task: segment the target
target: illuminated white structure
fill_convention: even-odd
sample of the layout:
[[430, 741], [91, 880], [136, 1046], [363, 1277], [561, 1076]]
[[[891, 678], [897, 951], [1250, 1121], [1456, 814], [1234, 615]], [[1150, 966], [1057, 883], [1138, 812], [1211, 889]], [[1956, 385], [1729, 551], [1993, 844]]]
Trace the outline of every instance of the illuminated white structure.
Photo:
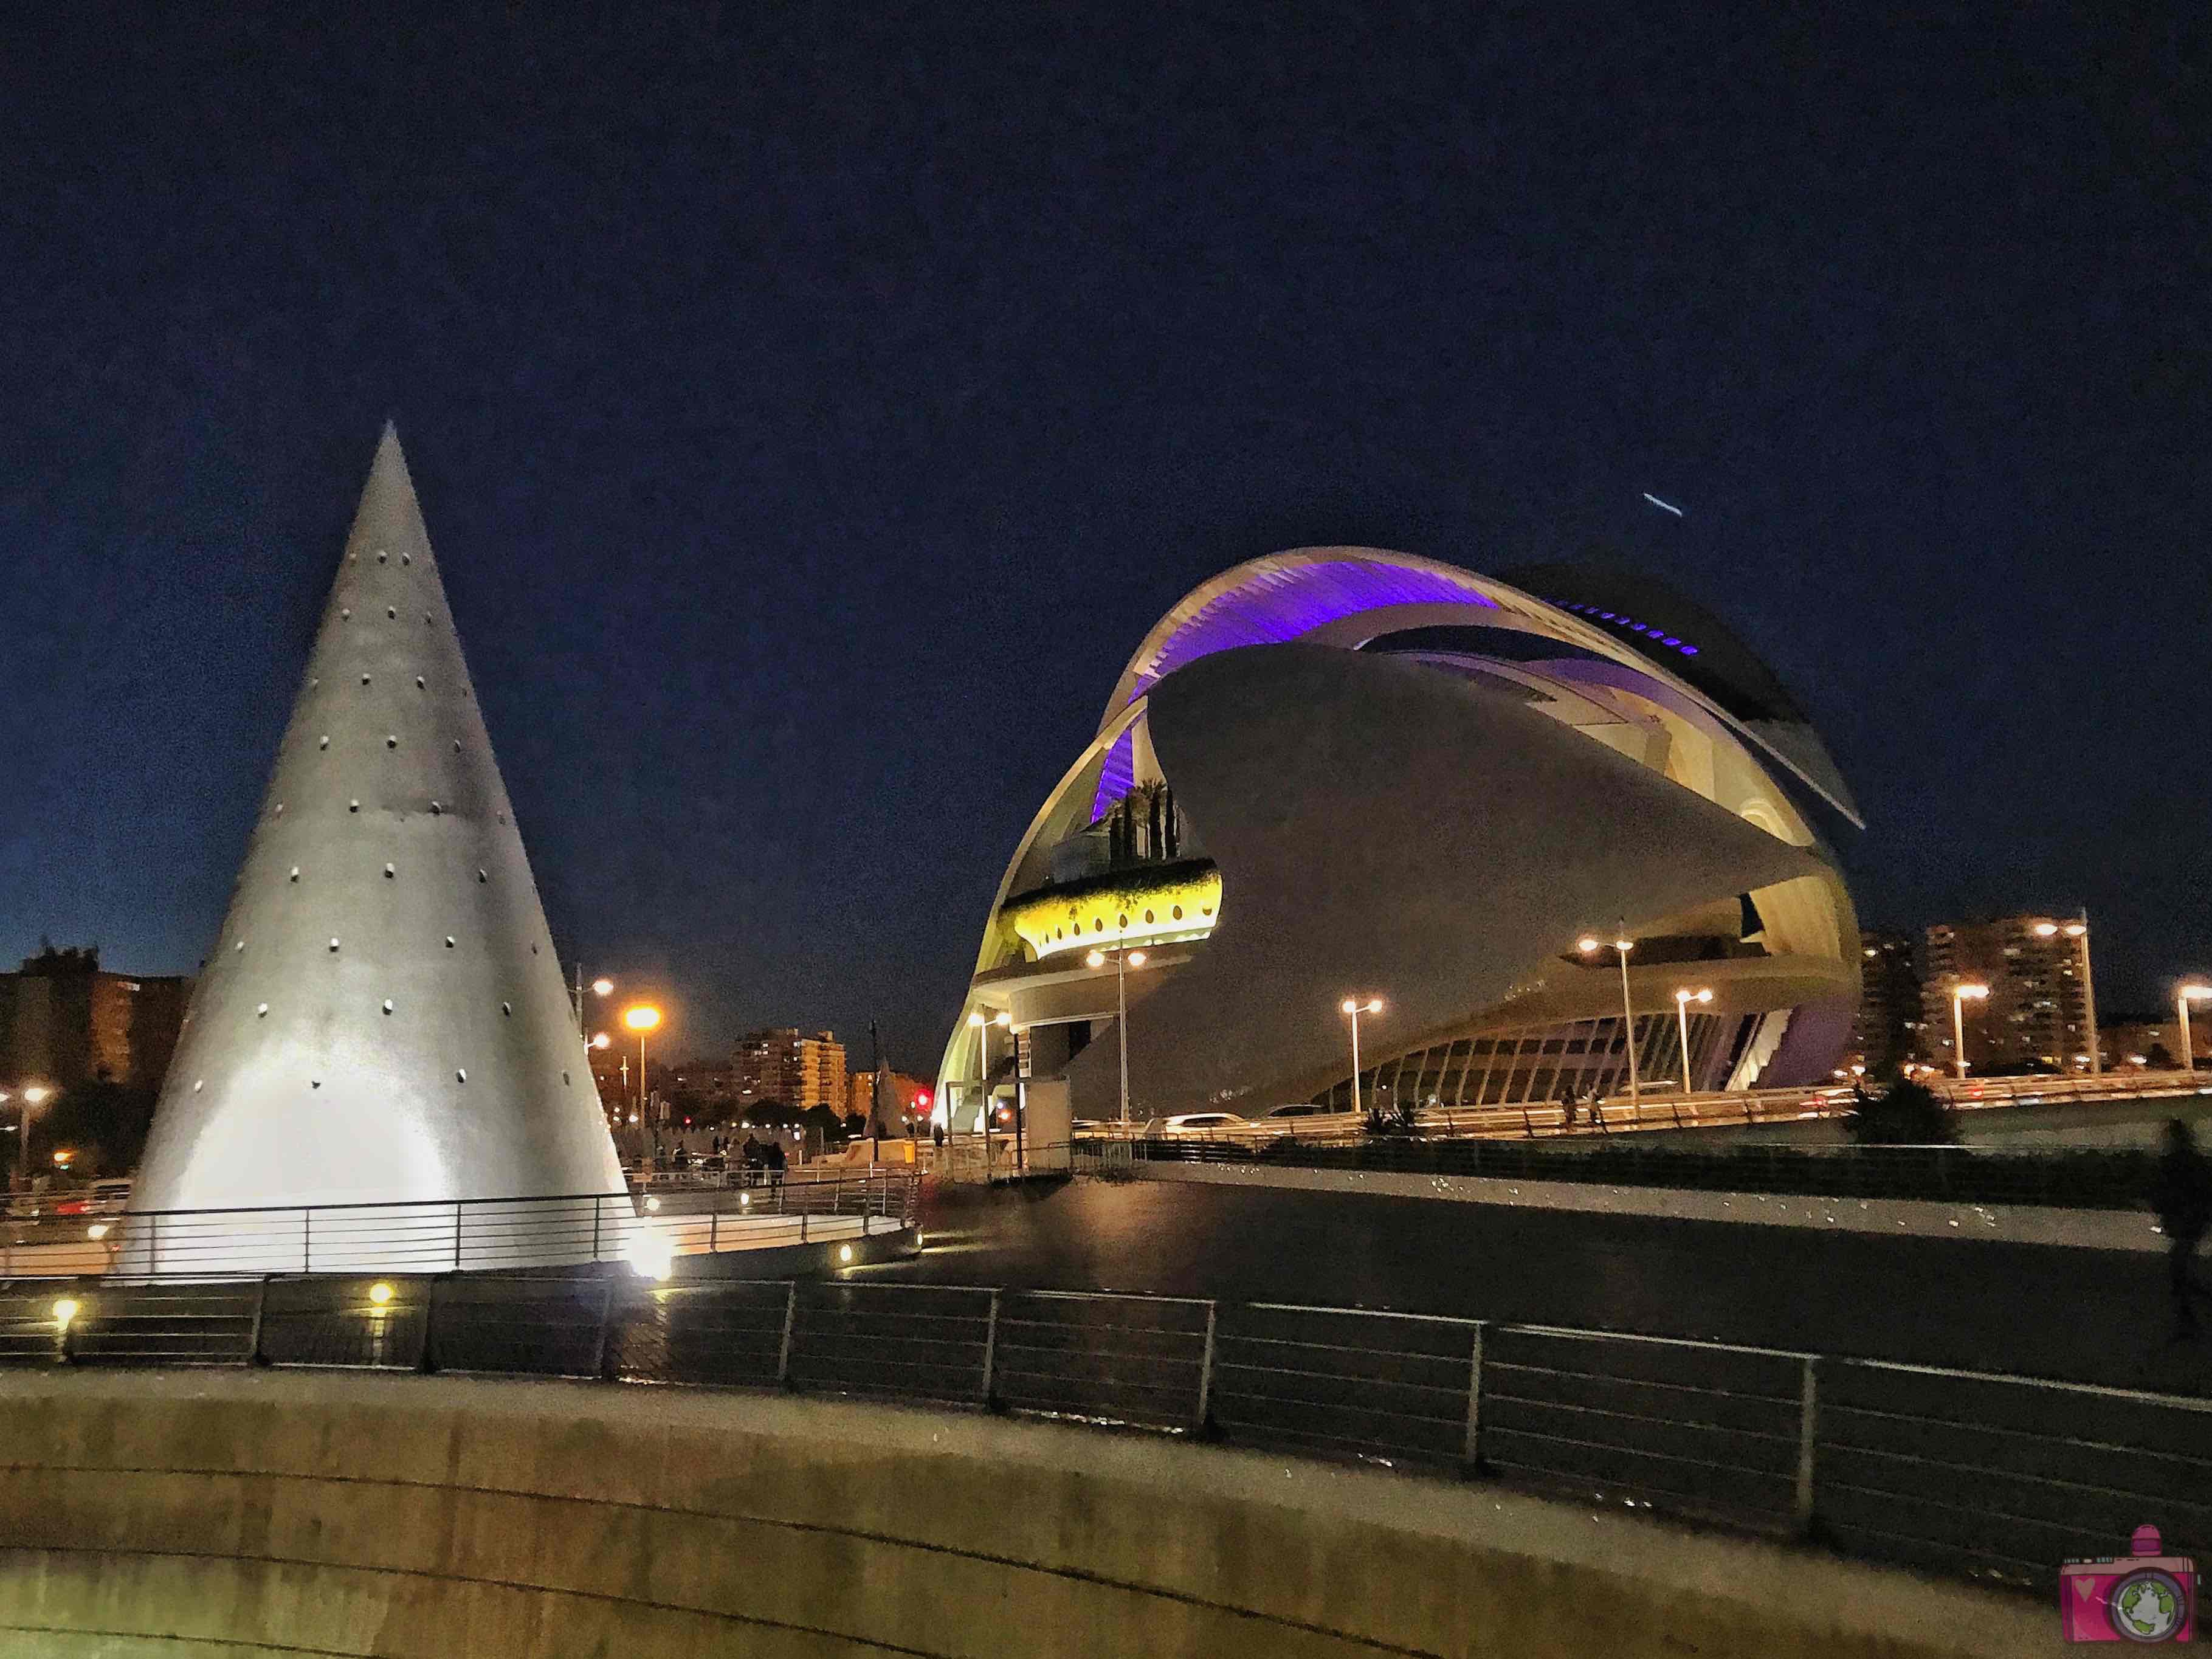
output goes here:
[[[139, 1212], [282, 1206], [438, 1205], [447, 1212], [354, 1211], [345, 1228], [326, 1223], [313, 1268], [424, 1265], [393, 1242], [416, 1231], [438, 1238], [429, 1266], [519, 1266], [590, 1257], [591, 1222], [565, 1239], [544, 1206], [511, 1214], [466, 1200], [621, 1194], [625, 1187], [508, 798], [500, 776], [396, 433], [383, 434], [220, 936], [200, 974], [133, 1194], [124, 1262], [160, 1271], [299, 1269], [301, 1222], [271, 1214], [265, 1242], [240, 1223], [205, 1228], [189, 1249], [182, 1221], [148, 1224]], [[583, 1215], [628, 1214], [627, 1204], [586, 1200]]]
[[1386, 1105], [1492, 1105], [1630, 1089], [1632, 1059], [1648, 1091], [1793, 1083], [1826, 1077], [1846, 1043], [1858, 994], [1859, 942], [1850, 897], [1814, 825], [1819, 812], [1856, 824], [1856, 810], [1817, 734], [1774, 674], [1705, 610], [1632, 571], [1560, 565], [1489, 577], [1433, 560], [1367, 548], [1310, 548], [1249, 562], [1197, 588], [1157, 624], [1130, 659], [1090, 744], [1042, 806], [1004, 875], [939, 1073], [939, 1100], [958, 1102], [955, 1128], [972, 1130], [986, 1098], [973, 1016], [1006, 1017], [1018, 1042], [990, 1046], [994, 1122], [1016, 1093], [1081, 1119], [1119, 1114], [1116, 968], [1122, 948], [1142, 945], [1146, 963], [1126, 973], [1132, 1116], [1354, 1098], [1339, 1010], [1347, 995], [1382, 997], [1384, 1009], [1361, 1023], [1360, 1098]]

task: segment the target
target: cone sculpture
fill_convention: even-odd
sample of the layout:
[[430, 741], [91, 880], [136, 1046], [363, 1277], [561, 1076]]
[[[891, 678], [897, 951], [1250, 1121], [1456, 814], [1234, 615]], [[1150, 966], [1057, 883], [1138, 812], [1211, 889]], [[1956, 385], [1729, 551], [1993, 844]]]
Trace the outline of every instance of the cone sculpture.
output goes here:
[[[258, 1221], [176, 1217], [129, 1224], [126, 1258], [160, 1272], [523, 1265], [610, 1254], [574, 1244], [580, 1214], [555, 1226], [554, 1207], [471, 1201], [583, 1195], [592, 1218], [629, 1214], [625, 1188], [508, 799], [495, 764], [398, 440], [388, 425], [382, 436], [219, 939], [202, 971], [160, 1099], [131, 1212], [289, 1207]], [[304, 1206], [374, 1206], [303, 1218]]]

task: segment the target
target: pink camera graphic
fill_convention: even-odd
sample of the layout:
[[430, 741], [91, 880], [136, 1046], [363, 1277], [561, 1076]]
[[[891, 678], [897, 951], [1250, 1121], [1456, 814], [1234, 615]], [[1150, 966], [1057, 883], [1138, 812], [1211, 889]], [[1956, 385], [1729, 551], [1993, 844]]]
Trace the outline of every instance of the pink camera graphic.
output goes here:
[[2193, 1559], [2162, 1555], [2163, 1544], [2158, 1528], [2146, 1524], [2135, 1530], [2129, 1557], [2069, 1561], [2061, 1567], [2060, 1596], [2063, 1634], [2070, 1642], [2179, 1643], [2193, 1641], [2197, 1576]]

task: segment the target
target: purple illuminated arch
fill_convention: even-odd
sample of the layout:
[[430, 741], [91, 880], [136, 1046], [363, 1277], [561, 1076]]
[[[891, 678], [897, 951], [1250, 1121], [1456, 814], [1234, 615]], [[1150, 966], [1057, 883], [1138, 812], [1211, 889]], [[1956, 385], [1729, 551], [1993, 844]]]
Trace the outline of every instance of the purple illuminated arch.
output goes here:
[[1136, 671], [1134, 695], [1193, 660], [1224, 649], [1296, 640], [1326, 624], [1367, 611], [1400, 605], [1451, 603], [1495, 611], [1498, 603], [1473, 585], [1473, 578], [1438, 569], [1362, 559], [1342, 559], [1285, 566], [1261, 565], [1238, 583], [1212, 596], [1194, 615], [1180, 623]]
[[[1340, 558], [1285, 564], [1261, 561], [1240, 580], [1212, 596], [1194, 615], [1178, 623], [1134, 669], [1129, 702], [1160, 679], [1203, 656], [1239, 647], [1291, 641], [1340, 619], [1372, 610], [1413, 605], [1452, 604], [1487, 610], [1501, 608], [1468, 574], [1438, 568], [1364, 558]], [[1133, 733], [1126, 732], [1109, 749], [1094, 805], [1093, 822], [1133, 787]]]

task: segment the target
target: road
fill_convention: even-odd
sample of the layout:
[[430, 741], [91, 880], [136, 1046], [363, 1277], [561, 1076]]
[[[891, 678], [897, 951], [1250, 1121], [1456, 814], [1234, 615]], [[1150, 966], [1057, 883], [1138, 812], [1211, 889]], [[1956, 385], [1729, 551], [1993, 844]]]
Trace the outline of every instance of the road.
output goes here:
[[863, 1270], [870, 1276], [940, 1283], [1126, 1291], [1375, 1308], [1589, 1327], [2032, 1375], [2212, 1397], [2212, 1343], [2171, 1344], [2162, 1256], [1983, 1242], [1897, 1238], [1782, 1228], [1533, 1211], [1409, 1198], [1088, 1179], [1030, 1190], [961, 1188], [932, 1194], [924, 1215], [928, 1249], [918, 1261]]

